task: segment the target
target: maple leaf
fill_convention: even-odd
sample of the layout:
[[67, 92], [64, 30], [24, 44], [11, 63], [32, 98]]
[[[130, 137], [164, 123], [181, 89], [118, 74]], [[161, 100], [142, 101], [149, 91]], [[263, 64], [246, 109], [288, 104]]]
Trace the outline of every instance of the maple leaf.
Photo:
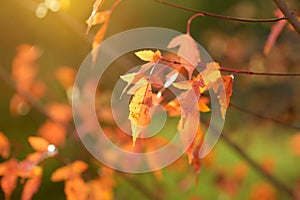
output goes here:
[[79, 160], [70, 164], [57, 169], [52, 173], [51, 177], [51, 181], [55, 182], [62, 181], [66, 180], [71, 179], [74, 177], [77, 177], [84, 171], [88, 168], [88, 165], [84, 162]]
[[182, 34], [172, 39], [168, 45], [167, 48], [174, 48], [179, 46], [177, 53], [180, 57], [180, 61], [186, 69], [188, 71], [189, 77], [190, 79], [195, 68], [201, 60], [200, 56], [200, 52], [194, 39], [188, 34]]
[[0, 155], [5, 159], [9, 157], [10, 153], [10, 145], [9, 141], [5, 135], [1, 132], [0, 133]]
[[133, 145], [134, 147], [136, 139], [142, 128], [147, 126], [150, 123], [151, 119], [150, 113], [150, 109], [152, 105], [152, 95], [151, 86], [149, 83], [137, 89], [129, 105], [129, 111], [130, 111], [129, 115], [129, 119], [131, 122], [132, 135]]
[[161, 58], [161, 53], [158, 49], [156, 52], [154, 52], [151, 50], [144, 50], [136, 52], [135, 51], [135, 55], [139, 58], [144, 61], [153, 62], [155, 63], [156, 62]]

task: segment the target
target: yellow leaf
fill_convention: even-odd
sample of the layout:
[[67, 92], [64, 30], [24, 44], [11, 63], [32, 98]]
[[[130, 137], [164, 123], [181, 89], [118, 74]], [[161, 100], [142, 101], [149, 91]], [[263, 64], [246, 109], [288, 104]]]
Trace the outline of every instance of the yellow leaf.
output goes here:
[[49, 142], [43, 138], [39, 137], [29, 137], [28, 140], [30, 144], [33, 149], [39, 152], [47, 151], [48, 145], [49, 147]]
[[5, 135], [1, 132], [0, 133], [0, 155], [5, 159], [9, 157], [10, 151], [10, 145], [9, 141]]
[[161, 56], [161, 52], [158, 50], [155, 52], [154, 52], [150, 50], [143, 50], [141, 51], [135, 52], [135, 55], [139, 58], [144, 61], [152, 62], [156, 62]]
[[201, 73], [206, 85], [211, 85], [217, 81], [221, 76], [219, 69], [220, 67], [219, 63], [213, 62], [211, 62], [206, 65], [206, 69]]
[[152, 105], [152, 95], [151, 86], [149, 83], [146, 85], [142, 86], [136, 90], [136, 91], [133, 97], [129, 106], [129, 111], [130, 111], [129, 115], [129, 119], [131, 122], [132, 133], [133, 139], [133, 146], [135, 143], [135, 141], [142, 128], [147, 126], [150, 123], [151, 119], [150, 113], [150, 109]]
[[93, 21], [92, 21], [89, 19], [85, 22], [89, 25], [88, 26], [98, 25], [97, 24], [105, 23], [109, 19], [111, 12], [110, 10], [108, 10], [101, 12], [97, 12], [94, 16]]

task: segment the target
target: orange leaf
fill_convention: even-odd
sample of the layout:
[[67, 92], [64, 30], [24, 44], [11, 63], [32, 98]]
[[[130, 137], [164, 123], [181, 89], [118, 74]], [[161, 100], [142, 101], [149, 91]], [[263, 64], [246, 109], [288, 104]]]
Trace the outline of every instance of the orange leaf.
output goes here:
[[[225, 94], [226, 94], [225, 98], [221, 93], [220, 96], [219, 100], [221, 107], [221, 113], [224, 120], [225, 118], [226, 111], [230, 103], [230, 99], [232, 95], [233, 83], [233, 76], [229, 75], [225, 76], [222, 76], [223, 83], [225, 90]], [[226, 99], [225, 101], [223, 100]]]
[[87, 186], [83, 179], [81, 177], [77, 177], [66, 181], [65, 184], [64, 192], [65, 192], [67, 199], [68, 200], [86, 200], [87, 192]]
[[57, 169], [52, 173], [51, 177], [51, 181], [55, 182], [60, 181], [71, 179], [75, 177], [77, 177], [84, 171], [88, 168], [88, 166], [85, 162], [81, 161], [78, 160], [70, 164]]
[[9, 141], [5, 135], [1, 132], [0, 133], [0, 155], [5, 159], [9, 157], [10, 153], [10, 145]]
[[51, 121], [47, 121], [39, 128], [38, 133], [38, 134], [44, 138], [50, 143], [55, 145], [56, 146], [60, 146], [64, 145], [66, 136], [66, 132], [65, 128], [61, 125], [57, 123]]
[[16, 159], [10, 159], [10, 160], [4, 163], [2, 163], [2, 167], [0, 167], [0, 168], [4, 168], [5, 173], [4, 173], [2, 178], [1, 179], [1, 187], [5, 195], [5, 199], [9, 200], [11, 197], [12, 193], [15, 189], [17, 184], [18, 177], [17, 176], [17, 167], [18, 163]]
[[74, 80], [75, 80], [76, 72], [73, 68], [69, 67], [60, 67], [56, 70], [55, 75], [56, 79], [58, 80], [65, 90], [73, 86]]
[[39, 152], [42, 152], [47, 151], [48, 145], [49, 147], [49, 142], [43, 138], [39, 137], [29, 137], [28, 140], [30, 144], [33, 149]]
[[276, 190], [268, 183], [259, 183], [255, 185], [254, 186], [251, 191], [249, 200], [258, 200], [256, 199], [263, 200], [277, 200]]
[[24, 185], [21, 197], [21, 200], [31, 200], [33, 195], [37, 192], [39, 188], [41, 183], [42, 173], [42, 168], [40, 167], [35, 167], [36, 169], [32, 170], [36, 172], [34, 172], [34, 176], [28, 180], [26, 182]]
[[99, 179], [89, 181], [87, 184], [88, 186], [88, 199], [91, 200], [97, 200], [101, 199], [102, 200], [112, 200], [113, 198], [113, 193], [112, 186], [106, 183], [102, 178], [97, 178]]
[[54, 104], [51, 104], [47, 105], [46, 109], [48, 114], [54, 119], [60, 122], [64, 123], [68, 123], [72, 118], [72, 110], [70, 106], [66, 104], [52, 103]]

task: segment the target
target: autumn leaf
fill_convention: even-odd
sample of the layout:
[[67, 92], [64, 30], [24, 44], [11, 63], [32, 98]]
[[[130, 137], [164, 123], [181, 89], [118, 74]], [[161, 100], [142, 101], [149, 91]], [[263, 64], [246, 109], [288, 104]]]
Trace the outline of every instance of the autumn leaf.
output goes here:
[[61, 124], [59, 124], [49, 120], [40, 126], [40, 127], [37, 134], [44, 138], [50, 143], [56, 146], [60, 146], [64, 145], [67, 132], [66, 134], [65, 126], [64, 128]]
[[[265, 44], [264, 49], [263, 51], [264, 55], [268, 55], [270, 51], [273, 47], [274, 46], [277, 39], [280, 34], [284, 28], [287, 23], [287, 20], [281, 20], [277, 22], [272, 26], [271, 31], [269, 35]], [[274, 15], [277, 17], [282, 17], [284, 16], [282, 12], [278, 9], [274, 11]]]
[[76, 177], [69, 180], [66, 180], [65, 185], [64, 191], [66, 195], [67, 199], [68, 200], [86, 200], [87, 192], [87, 186], [84, 180], [80, 177]]
[[110, 16], [111, 12], [110, 10], [105, 10], [107, 11], [97, 12], [94, 16], [93, 21], [90, 20], [90, 17], [86, 22], [90, 28], [91, 27], [94, 25], [105, 23], [107, 22]]
[[87, 34], [88, 34], [90, 29], [94, 22], [96, 13], [97, 13], [97, 10], [103, 5], [104, 1], [105, 0], [96, 0], [94, 4], [93, 5], [93, 9], [91, 14], [87, 21], [88, 27], [86, 33]]
[[70, 106], [66, 104], [56, 103], [51, 103], [53, 104], [49, 104], [46, 106], [46, 110], [49, 116], [59, 122], [66, 123], [68, 123], [72, 118], [72, 110]]
[[5, 135], [1, 132], [0, 133], [0, 155], [5, 159], [9, 157], [10, 153], [10, 145], [9, 141]]
[[250, 193], [249, 200], [258, 200], [256, 199], [263, 200], [275, 200], [279, 199], [277, 197], [276, 191], [274, 187], [268, 183], [258, 183], [254, 185]]
[[220, 66], [219, 63], [213, 62], [209, 62], [211, 63], [207, 63], [206, 66], [205, 70], [202, 71], [201, 74], [205, 83], [208, 87], [210, 87], [215, 83], [216, 83], [219, 78], [221, 78], [221, 75], [219, 70]]
[[84, 162], [79, 160], [70, 164], [57, 169], [52, 173], [51, 177], [51, 181], [55, 182], [62, 181], [66, 180], [71, 179], [74, 177], [77, 177], [88, 168], [88, 165]]
[[193, 38], [188, 34], [182, 34], [172, 39], [168, 45], [167, 48], [174, 48], [179, 47], [177, 53], [180, 57], [180, 61], [186, 69], [188, 71], [189, 77], [190, 79], [195, 68], [201, 60], [200, 56], [200, 52], [198, 48], [197, 44]]
[[33, 176], [29, 179], [28, 179], [24, 185], [21, 197], [21, 200], [31, 200], [33, 195], [37, 192], [39, 188], [41, 183], [42, 173], [42, 168], [38, 166], [37, 166], [32, 170], [33, 172]]
[[155, 63], [156, 62], [161, 58], [161, 53], [158, 49], [156, 52], [154, 52], [151, 50], [144, 50], [136, 52], [135, 51], [135, 55], [139, 58], [144, 61], [153, 62]]
[[135, 93], [129, 105], [129, 111], [130, 111], [129, 115], [129, 119], [131, 122], [132, 135], [133, 145], [134, 147], [136, 139], [142, 128], [147, 126], [150, 123], [151, 119], [150, 113], [150, 109], [152, 105], [152, 95], [151, 86], [149, 83], [139, 88]]
[[49, 142], [43, 138], [39, 137], [28, 137], [28, 140], [30, 144], [33, 149], [39, 152], [42, 152], [47, 151], [48, 145], [49, 147]]
[[65, 90], [72, 87], [75, 79], [76, 73], [76, 72], [73, 68], [65, 66], [61, 67], [59, 67], [55, 72], [55, 76], [57, 80], [58, 80]]
[[0, 182], [1, 186], [2, 189], [5, 195], [5, 199], [7, 200], [11, 199], [11, 196], [16, 187], [18, 178], [17, 174], [17, 170], [18, 162], [15, 158], [10, 159], [10, 160], [0, 164], [0, 174], [2, 177]]
[[230, 99], [232, 95], [233, 81], [233, 76], [229, 75], [225, 76], [222, 76], [223, 83], [225, 90], [225, 95], [226, 95], [225, 97], [221, 91], [221, 93], [218, 98], [221, 106], [221, 110], [222, 118], [225, 119], [225, 117], [226, 111], [230, 103]]

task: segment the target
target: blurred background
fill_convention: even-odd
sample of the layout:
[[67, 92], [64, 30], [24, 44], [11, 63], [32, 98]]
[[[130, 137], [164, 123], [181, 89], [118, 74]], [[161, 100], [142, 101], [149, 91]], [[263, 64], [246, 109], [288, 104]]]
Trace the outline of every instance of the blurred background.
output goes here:
[[[70, 90], [72, 79], [80, 65], [91, 50], [94, 35], [102, 25], [93, 26], [90, 33], [86, 35], [86, 22], [92, 10], [94, 0], [49, 0], [45, 1], [33, 0], [12, 0], [0, 2], [0, 66], [1, 70], [0, 89], [1, 93], [0, 106], [0, 129], [11, 141], [13, 156], [21, 160], [32, 151], [26, 137], [42, 132], [41, 127], [48, 119], [38, 110], [17, 100], [16, 91], [7, 84], [7, 79], [20, 80], [15, 78], [28, 73], [28, 71], [14, 72], [14, 65], [18, 64], [16, 55], [22, 56], [22, 50], [36, 48], [31, 57], [38, 65], [33, 73], [38, 81], [35, 88], [36, 96], [42, 105], [61, 104], [69, 106], [68, 108], [54, 110], [54, 117], [59, 112], [70, 112]], [[300, 138], [299, 134], [300, 120], [300, 107], [299, 103], [300, 93], [298, 77], [253, 76], [237, 74], [234, 80], [233, 95], [231, 101], [234, 106], [229, 107], [223, 132], [238, 144], [268, 172], [273, 174], [295, 191], [300, 190]], [[185, 199], [198, 200], [217, 199], [221, 200], [234, 199], [264, 199], [290, 199], [286, 194], [275, 187], [256, 171], [225, 142], [220, 140], [216, 146], [212, 156], [201, 168], [197, 183], [197, 175], [184, 157], [173, 165], [162, 170], [160, 176], [152, 173], [133, 175], [115, 175], [113, 193], [114, 199], [147, 199], [147, 192], [143, 192], [143, 187], [139, 186], [140, 182], [153, 193], [158, 193], [165, 199]], [[213, 59], [224, 67], [262, 72], [295, 73], [300, 71], [300, 44], [299, 35], [286, 25], [268, 56], [262, 53], [273, 23], [242, 23], [207, 17], [201, 17], [194, 20], [191, 27], [191, 34], [209, 53]], [[112, 14], [105, 38], [129, 29], [148, 26], [169, 28], [182, 32], [186, 32], [186, 22], [194, 13], [163, 5], [151, 0], [123, 0]], [[273, 1], [243, 0], [232, 0], [222, 1], [216, 0], [204, 1], [188, 0], [184, 1], [170, 0], [170, 2], [194, 9], [232, 16], [248, 18], [272, 18], [276, 9]], [[51, 172], [63, 164], [56, 160], [49, 160], [45, 166], [41, 187], [33, 199], [65, 199], [63, 182], [50, 182]], [[84, 159], [92, 159], [73, 133], [68, 133], [64, 143], [60, 150], [69, 160]], [[103, 81], [104, 93], [110, 90], [111, 81], [117, 79], [122, 71], [113, 67], [109, 70], [111, 76]], [[300, 10], [300, 0], [290, 0], [289, 4], [293, 10]], [[19, 183], [11, 199], [19, 199], [23, 184]], [[109, 9], [114, 1], [106, 0], [101, 10]], [[55, 130], [50, 127], [47, 134], [53, 140]], [[275, 119], [277, 123], [271, 120], [259, 118], [254, 113]], [[83, 175], [88, 179], [93, 173]], [[1, 190], [0, 199], [5, 199]], [[245, 112], [245, 108], [253, 113]]]

